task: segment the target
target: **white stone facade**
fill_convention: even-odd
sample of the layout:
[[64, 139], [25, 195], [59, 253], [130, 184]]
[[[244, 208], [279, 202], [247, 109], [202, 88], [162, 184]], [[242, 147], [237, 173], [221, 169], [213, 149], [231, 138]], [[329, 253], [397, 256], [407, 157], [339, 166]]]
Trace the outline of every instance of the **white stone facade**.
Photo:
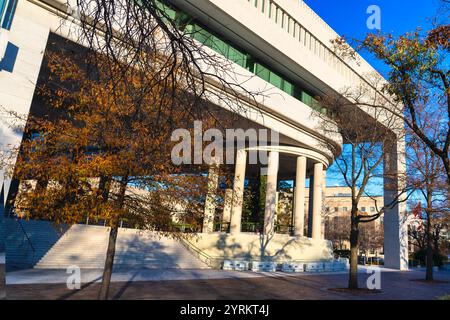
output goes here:
[[[302, 1], [284, 0], [264, 0], [260, 1], [238, 0], [227, 1], [219, 0], [170, 0], [177, 6], [193, 15], [243, 48], [252, 48], [261, 60], [286, 74], [293, 79], [301, 79], [316, 95], [331, 90], [338, 92], [344, 86], [353, 86], [363, 81], [361, 77], [364, 73], [375, 71], [365, 60], [359, 65], [348, 65], [330, 53], [330, 41], [338, 35]], [[325, 171], [335, 156], [323, 147], [323, 139], [331, 140], [338, 146], [342, 146], [342, 138], [324, 133], [320, 128], [321, 120], [314, 116], [313, 110], [307, 105], [257, 77], [253, 77], [248, 71], [235, 64], [236, 79], [250, 79], [244, 84], [253, 90], [269, 88], [273, 94], [258, 101], [261, 112], [253, 112], [251, 120], [269, 129], [275, 130], [291, 141], [289, 146], [280, 145], [269, 150], [269, 159], [264, 232], [265, 236], [274, 234], [273, 223], [276, 200], [277, 174], [283, 169], [279, 167], [279, 155], [288, 155], [296, 158], [295, 222], [295, 235], [305, 241], [318, 241], [322, 250], [328, 246], [321, 238], [322, 190], [324, 186]], [[20, 0], [17, 4], [11, 27], [7, 36], [7, 42], [18, 48], [13, 70], [0, 70], [0, 106], [25, 115], [29, 113], [49, 33], [54, 33], [70, 39], [69, 28], [76, 28], [76, 22], [61, 22], [67, 11], [62, 0]], [[402, 220], [404, 205], [398, 205], [385, 215], [385, 237], [386, 245], [385, 256], [386, 266], [406, 270], [408, 257], [406, 227]], [[246, 161], [248, 149], [238, 150], [238, 160], [236, 165], [231, 207], [226, 208], [225, 217], [231, 221], [230, 234], [240, 241], [243, 188], [246, 177]], [[309, 173], [313, 181], [312, 222], [311, 236], [314, 240], [308, 240], [303, 233], [303, 214], [306, 195], [304, 186], [308, 167], [313, 168]], [[19, 146], [22, 138], [21, 132], [10, 128], [3, 120], [0, 124], [0, 147], [4, 149], [13, 146]], [[404, 145], [400, 142], [392, 153], [386, 170], [404, 170], [404, 161], [398, 156]], [[211, 233], [211, 212], [215, 209], [212, 203], [216, 174], [211, 173], [211, 186], [206, 208], [207, 218], [204, 228]], [[7, 200], [10, 181], [0, 172], [0, 185]], [[395, 196], [395, 192], [385, 193], [385, 203]], [[308, 256], [319, 258], [311, 251]], [[227, 108], [218, 101], [217, 105]]]

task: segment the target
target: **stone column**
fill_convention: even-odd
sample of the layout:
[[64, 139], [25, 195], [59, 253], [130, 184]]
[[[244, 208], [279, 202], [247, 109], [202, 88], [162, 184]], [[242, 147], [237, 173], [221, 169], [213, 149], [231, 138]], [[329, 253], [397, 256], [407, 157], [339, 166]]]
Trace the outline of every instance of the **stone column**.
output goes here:
[[314, 196], [313, 198], [314, 182], [314, 175], [310, 175], [312, 176], [309, 176], [309, 189], [308, 208], [308, 223], [307, 234], [309, 238], [312, 238], [312, 231], [313, 211], [313, 202]]
[[[384, 262], [386, 267], [401, 270], [408, 270], [408, 237], [406, 207], [405, 202], [401, 202], [391, 208], [387, 209], [384, 214]], [[405, 146], [404, 139], [400, 139], [385, 157], [384, 162], [384, 204], [387, 206], [393, 202], [404, 187], [403, 176], [406, 170], [405, 155], [404, 156]], [[405, 194], [399, 196], [399, 200], [404, 200]]]
[[322, 210], [322, 195], [323, 189], [322, 191], [323, 177], [323, 163], [316, 163], [314, 166], [314, 177], [312, 186], [309, 187], [313, 189], [313, 197], [312, 206], [313, 204], [312, 213], [312, 226], [311, 237], [314, 239], [321, 239], [321, 228], [322, 230], [321, 224], [322, 216], [321, 218]]
[[223, 207], [222, 222], [225, 223], [229, 223], [231, 219], [232, 202], [233, 196], [233, 189], [226, 189], [225, 192], [224, 202]]
[[230, 233], [233, 234], [239, 233], [241, 230], [241, 222], [243, 199], [244, 187], [246, 166], [247, 158], [247, 151], [242, 149], [237, 151], [233, 189], [232, 210], [230, 228]]
[[294, 194], [294, 236], [303, 236], [304, 230], [304, 225], [305, 203], [305, 191], [306, 169], [307, 160], [305, 156], [301, 156], [297, 158], [296, 176]]
[[216, 164], [214, 164], [209, 167], [208, 173], [207, 192], [205, 202], [204, 211], [203, 226], [202, 233], [210, 233], [214, 231], [214, 221], [216, 206], [216, 194], [218, 186], [219, 178], [219, 166]]
[[279, 153], [275, 151], [270, 151], [268, 161], [267, 179], [266, 190], [265, 209], [264, 218], [264, 234], [273, 234], [274, 230], [274, 221], [276, 209], [276, 200], [277, 184], [277, 180], [279, 161]]
[[327, 189], [326, 182], [326, 169], [323, 170], [322, 185], [322, 210], [321, 229], [321, 238], [324, 239], [325, 239], [325, 224], [327, 217], [325, 216], [326, 214], [326, 210], [325, 210], [327, 198], [326, 197], [326, 187]]

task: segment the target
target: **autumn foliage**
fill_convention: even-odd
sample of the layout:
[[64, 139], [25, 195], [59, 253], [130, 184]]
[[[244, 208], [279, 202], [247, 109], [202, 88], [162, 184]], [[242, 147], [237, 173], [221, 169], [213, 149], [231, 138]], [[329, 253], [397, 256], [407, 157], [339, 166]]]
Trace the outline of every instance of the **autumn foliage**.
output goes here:
[[[49, 51], [46, 56], [49, 74], [47, 82], [39, 88], [39, 95], [49, 112], [43, 115], [29, 117], [25, 137], [20, 152], [20, 158], [15, 169], [15, 177], [22, 182], [15, 204], [15, 213], [20, 216], [71, 224], [85, 221], [88, 217], [91, 221], [106, 220], [108, 225], [116, 225], [121, 218], [132, 222], [132, 226], [174, 232], [172, 215], [177, 214], [182, 221], [184, 217], [191, 223], [198, 223], [202, 213], [202, 199], [205, 192], [205, 175], [181, 174], [182, 168], [173, 165], [170, 157], [172, 145], [170, 136], [175, 127], [188, 128], [193, 119], [204, 119], [206, 123], [215, 123], [210, 114], [187, 113], [183, 99], [166, 93], [172, 89], [153, 75], [154, 79], [148, 79], [144, 88], [141, 74], [136, 70], [124, 73], [118, 65], [114, 71], [109, 64], [98, 63], [95, 70], [91, 69], [81, 57], [72, 57]], [[155, 81], [150, 87], [148, 81]], [[180, 202], [174, 206], [174, 199]], [[177, 82], [178, 89], [183, 86]], [[102, 70], [103, 65], [109, 68]]]

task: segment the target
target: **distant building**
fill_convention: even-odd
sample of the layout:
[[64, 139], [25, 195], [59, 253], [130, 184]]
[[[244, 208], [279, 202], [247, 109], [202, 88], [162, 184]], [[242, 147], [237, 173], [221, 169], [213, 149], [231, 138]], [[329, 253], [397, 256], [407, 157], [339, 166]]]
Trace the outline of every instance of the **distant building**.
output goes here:
[[[346, 250], [351, 247], [348, 240], [350, 225], [350, 216], [352, 204], [351, 195], [351, 189], [348, 187], [326, 187], [324, 190], [325, 197], [322, 213], [322, 237], [333, 242], [334, 248]], [[360, 252], [366, 247], [370, 248], [367, 253], [368, 256], [377, 255], [381, 255], [383, 251], [382, 239], [383, 235], [383, 223], [384, 217], [382, 214], [381, 217], [371, 222], [361, 226], [361, 235], [362, 243]], [[358, 208], [361, 213], [369, 215], [377, 214], [384, 204], [384, 199], [382, 195], [377, 195], [372, 197], [364, 196], [360, 199]], [[278, 216], [284, 216], [284, 221], [289, 220], [290, 213], [292, 210], [292, 189], [280, 191], [278, 207]], [[305, 216], [305, 230], [307, 230], [309, 213], [309, 189], [306, 187]]]

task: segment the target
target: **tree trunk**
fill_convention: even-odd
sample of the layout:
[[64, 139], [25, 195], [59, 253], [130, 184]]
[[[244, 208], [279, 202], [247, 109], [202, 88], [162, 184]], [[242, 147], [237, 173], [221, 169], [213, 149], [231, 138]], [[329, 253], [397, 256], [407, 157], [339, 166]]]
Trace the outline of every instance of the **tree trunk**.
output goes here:
[[358, 241], [359, 233], [358, 224], [356, 220], [356, 213], [352, 213], [351, 225], [350, 240], [350, 263], [349, 278], [348, 289], [358, 289], [358, 251]]
[[110, 284], [113, 268], [115, 253], [117, 236], [118, 232], [118, 223], [114, 223], [114, 226], [111, 226], [111, 230], [109, 235], [109, 239], [107, 251], [106, 256], [105, 265], [103, 273], [101, 286], [98, 298], [101, 300], [107, 300], [109, 291]]
[[102, 176], [100, 177], [99, 186], [99, 193], [102, 197], [104, 202], [108, 201], [109, 194], [111, 185], [111, 177], [107, 176]]
[[[102, 281], [98, 297], [99, 300], [107, 300], [108, 296], [113, 269], [117, 238], [119, 226], [119, 214], [115, 214], [111, 222], [111, 228], [109, 236], [108, 246], [106, 256], [105, 264], [102, 279]], [[117, 201], [117, 209], [119, 212], [123, 209], [127, 184], [128, 177], [123, 177], [121, 183]]]
[[450, 191], [450, 160], [447, 155], [446, 157], [441, 157], [443, 161], [445, 170], [446, 171], [447, 179], [447, 189], [449, 193]]
[[433, 197], [433, 191], [428, 184], [427, 193], [427, 204], [426, 213], [427, 217], [426, 234], [427, 247], [426, 258], [426, 281], [433, 281], [433, 252], [431, 228], [432, 228], [432, 219], [433, 201], [432, 203]]
[[431, 214], [427, 213], [427, 218], [426, 237], [427, 241], [426, 262], [426, 280], [428, 281], [432, 281], [433, 279], [433, 250], [431, 232]]

